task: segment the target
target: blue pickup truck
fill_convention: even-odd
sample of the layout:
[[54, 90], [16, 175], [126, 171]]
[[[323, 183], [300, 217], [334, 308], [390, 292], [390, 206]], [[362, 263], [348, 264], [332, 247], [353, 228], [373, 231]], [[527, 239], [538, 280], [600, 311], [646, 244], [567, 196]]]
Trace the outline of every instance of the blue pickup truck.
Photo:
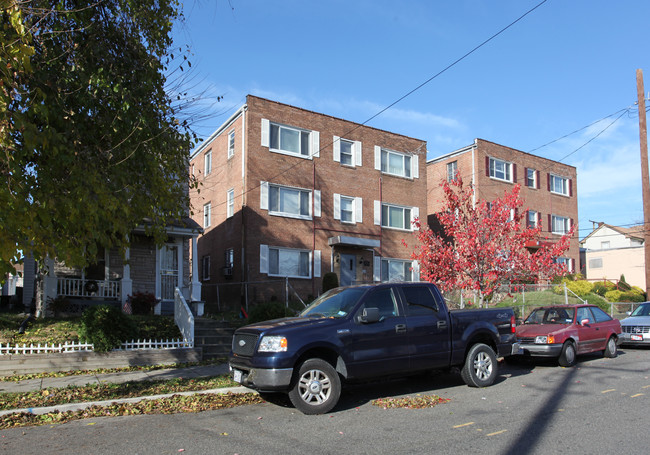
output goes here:
[[497, 358], [516, 354], [519, 348], [515, 336], [515, 317], [512, 308], [449, 311], [437, 287], [433, 283], [391, 283], [336, 288], [324, 293], [297, 317], [273, 320], [244, 326], [235, 332], [229, 362], [232, 377], [236, 382], [260, 392], [285, 392], [298, 410], [306, 414], [326, 413], [336, 405], [344, 382], [407, 374], [420, 371], [460, 367], [462, 379], [471, 387], [491, 386], [497, 375]]

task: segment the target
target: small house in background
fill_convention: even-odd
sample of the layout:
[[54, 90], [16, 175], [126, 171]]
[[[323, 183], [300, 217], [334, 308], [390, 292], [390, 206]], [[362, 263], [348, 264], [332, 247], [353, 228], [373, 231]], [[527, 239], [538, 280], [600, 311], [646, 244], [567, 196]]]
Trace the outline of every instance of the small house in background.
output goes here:
[[[88, 306], [103, 303], [111, 304], [123, 308], [128, 298], [136, 293], [152, 294], [157, 302], [154, 308], [155, 314], [174, 314], [174, 289], [179, 288], [188, 303], [200, 301], [201, 283], [197, 281], [198, 273], [197, 254], [190, 255], [190, 247], [196, 252], [198, 234], [202, 232], [201, 227], [189, 217], [167, 225], [167, 240], [163, 246], [157, 246], [152, 238], [146, 235], [144, 224], [133, 231], [125, 257], [117, 250], [102, 250], [93, 263], [84, 269], [74, 268], [54, 259], [47, 260], [44, 269], [37, 272], [33, 259], [26, 257], [25, 264], [23, 303], [26, 309], [33, 308], [39, 316], [45, 313], [49, 304], [55, 300], [65, 298], [68, 302], [68, 311], [78, 313]], [[38, 286], [42, 292], [37, 292]]]
[[639, 225], [628, 227], [619, 227], [600, 222], [589, 235], [580, 241], [580, 245], [584, 249], [585, 257], [585, 275], [588, 280], [602, 280], [606, 279], [617, 280], [624, 274], [627, 284], [646, 289], [645, 274], [644, 245], [644, 225]]

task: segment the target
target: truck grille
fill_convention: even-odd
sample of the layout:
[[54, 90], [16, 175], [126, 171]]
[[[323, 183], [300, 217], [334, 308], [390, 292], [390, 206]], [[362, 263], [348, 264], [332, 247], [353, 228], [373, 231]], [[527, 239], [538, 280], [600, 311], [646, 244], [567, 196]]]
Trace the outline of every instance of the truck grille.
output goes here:
[[640, 334], [643, 333], [650, 333], [650, 326], [622, 326], [622, 331], [626, 333]]
[[517, 341], [521, 343], [534, 343], [535, 341], [535, 337], [517, 337]]
[[233, 339], [232, 348], [233, 353], [238, 355], [249, 356], [253, 355], [257, 342], [259, 336], [252, 334], [244, 334], [246, 333], [238, 334], [236, 333]]

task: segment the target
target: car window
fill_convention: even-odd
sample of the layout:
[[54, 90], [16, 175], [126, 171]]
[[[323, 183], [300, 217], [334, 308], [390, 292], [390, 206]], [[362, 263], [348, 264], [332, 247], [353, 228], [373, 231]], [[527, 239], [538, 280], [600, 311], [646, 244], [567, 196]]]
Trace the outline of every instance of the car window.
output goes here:
[[586, 319], [587, 319], [589, 324], [594, 322], [594, 318], [590, 310], [590, 308], [586, 307], [579, 307], [577, 311], [577, 321], [580, 322]]
[[361, 311], [365, 308], [377, 308], [379, 311], [380, 318], [386, 318], [393, 317], [398, 315], [398, 310], [395, 297], [392, 288], [389, 287], [375, 290], [366, 297], [362, 306]]
[[409, 315], [430, 315], [438, 311], [438, 306], [435, 299], [428, 286], [402, 286], [401, 288], [407, 301], [407, 310]]
[[606, 313], [601, 309], [596, 307], [592, 307], [591, 310], [595, 318], [596, 322], [605, 322], [611, 320], [612, 318]]
[[650, 305], [641, 305], [635, 309], [632, 313], [631, 316], [650, 316]]

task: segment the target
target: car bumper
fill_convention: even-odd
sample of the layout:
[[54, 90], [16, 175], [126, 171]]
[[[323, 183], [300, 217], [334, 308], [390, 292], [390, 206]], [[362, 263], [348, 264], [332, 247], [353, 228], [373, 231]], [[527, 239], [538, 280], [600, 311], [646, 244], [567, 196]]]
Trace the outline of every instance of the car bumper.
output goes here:
[[521, 355], [539, 357], [559, 357], [561, 353], [563, 344], [521, 344], [521, 349], [518, 354]]
[[284, 390], [288, 389], [291, 383], [291, 379], [293, 374], [293, 368], [274, 369], [260, 368], [251, 368], [236, 364], [230, 363], [230, 374], [233, 380], [246, 387], [262, 391], [271, 391]]
[[499, 345], [498, 348], [498, 356], [500, 357], [504, 357], [519, 354], [521, 350], [521, 346], [520, 343], [516, 342], [511, 344]]
[[624, 345], [650, 345], [650, 333], [643, 333], [639, 334], [623, 332], [619, 335], [618, 340], [619, 340], [619, 344]]

